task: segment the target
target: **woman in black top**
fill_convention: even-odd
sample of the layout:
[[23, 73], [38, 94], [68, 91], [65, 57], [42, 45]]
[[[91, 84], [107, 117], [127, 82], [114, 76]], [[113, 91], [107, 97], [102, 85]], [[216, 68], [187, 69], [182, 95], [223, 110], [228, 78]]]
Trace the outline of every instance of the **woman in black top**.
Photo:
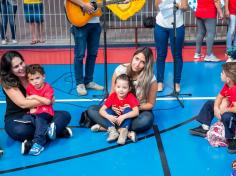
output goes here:
[[[2, 86], [4, 95], [6, 96], [6, 106], [5, 121], [4, 119], [5, 125], [5, 129], [8, 135], [15, 140], [24, 141], [22, 144], [22, 151], [21, 149], [22, 154], [27, 154], [31, 146], [30, 140], [34, 138], [33, 137], [35, 129], [33, 125], [24, 121], [24, 116], [28, 115], [27, 113], [30, 108], [42, 105], [39, 101], [26, 99], [26, 91], [25, 89], [28, 84], [28, 79], [27, 81], [26, 76], [25, 69], [26, 65], [22, 56], [19, 52], [15, 51], [7, 51], [2, 57], [0, 63], [0, 82]], [[56, 133], [58, 137], [72, 137], [72, 131], [67, 126], [71, 119], [71, 117], [69, 113], [65, 111], [56, 111], [53, 120], [56, 125]]]

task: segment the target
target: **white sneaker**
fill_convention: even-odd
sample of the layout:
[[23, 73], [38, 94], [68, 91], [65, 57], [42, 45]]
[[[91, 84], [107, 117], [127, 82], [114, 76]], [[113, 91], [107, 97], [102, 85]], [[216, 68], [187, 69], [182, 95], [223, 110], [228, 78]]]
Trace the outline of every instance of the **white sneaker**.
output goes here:
[[128, 134], [128, 138], [133, 142], [137, 142], [137, 136], [135, 132], [133, 131], [129, 131]]
[[2, 40], [1, 44], [2, 42], [2, 45], [6, 45], [7, 43], [7, 41], [6, 40]]
[[236, 62], [236, 60], [230, 57], [227, 57], [229, 58], [225, 61], [228, 62]]
[[77, 93], [80, 95], [86, 95], [87, 93], [87, 91], [84, 84], [81, 84], [77, 85]]
[[100, 131], [101, 125], [97, 124], [96, 124], [92, 126], [91, 129], [92, 132], [96, 132]]
[[216, 56], [212, 54], [209, 56], [205, 56], [204, 61], [209, 62], [220, 62], [221, 60], [216, 57]]
[[19, 42], [16, 40], [12, 40], [12, 42], [13, 44], [17, 44]]
[[119, 131], [120, 129], [120, 134], [117, 141], [118, 144], [123, 145], [126, 143], [126, 140], [128, 136], [128, 129], [126, 128], [120, 128]]
[[205, 56], [199, 53], [195, 53], [194, 55], [194, 59], [199, 59]]
[[117, 138], [118, 140], [119, 134], [116, 129], [115, 127], [109, 127], [108, 130], [108, 135], [107, 142], [112, 142], [116, 140]]
[[104, 87], [97, 84], [98, 83], [92, 82], [88, 82], [90, 83], [86, 84], [86, 88], [89, 89], [100, 90], [104, 90]]

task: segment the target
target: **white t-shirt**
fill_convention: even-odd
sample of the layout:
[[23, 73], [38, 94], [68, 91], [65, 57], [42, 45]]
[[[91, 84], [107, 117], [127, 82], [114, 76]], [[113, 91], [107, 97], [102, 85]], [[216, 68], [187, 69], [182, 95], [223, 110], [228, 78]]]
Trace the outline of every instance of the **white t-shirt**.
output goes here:
[[[173, 15], [173, 1], [171, 0], [162, 0], [162, 2], [163, 3], [159, 4], [159, 9], [160, 9], [157, 14], [156, 19], [156, 24], [160, 25], [161, 27], [168, 28], [173, 28], [173, 24], [172, 24], [174, 20]], [[176, 26], [177, 28], [183, 25], [184, 24], [183, 15], [183, 11], [179, 9], [176, 12]], [[176, 0], [176, 3], [178, 3], [182, 0]]]
[[[115, 70], [115, 74], [118, 76], [122, 74], [127, 74], [127, 66], [130, 64], [122, 64], [118, 66]], [[145, 103], [148, 101], [145, 99], [141, 99], [140, 96], [139, 97], [141, 91], [144, 91], [142, 90], [138, 87], [137, 86], [137, 81], [135, 81], [137, 80], [133, 81], [133, 84], [135, 88], [137, 98], [138, 98], [140, 104]], [[152, 84], [155, 80], [156, 82], [156, 78], [154, 74], [153, 77], [151, 81]]]
[[87, 22], [90, 23], [100, 23], [100, 21], [99, 17], [93, 17]]

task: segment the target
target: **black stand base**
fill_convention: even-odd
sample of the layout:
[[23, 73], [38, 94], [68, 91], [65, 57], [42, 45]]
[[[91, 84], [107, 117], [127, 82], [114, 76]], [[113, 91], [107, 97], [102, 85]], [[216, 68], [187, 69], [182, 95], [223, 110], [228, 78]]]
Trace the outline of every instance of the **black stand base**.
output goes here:
[[192, 94], [190, 93], [183, 94], [179, 93], [174, 90], [172, 93], [166, 95], [160, 96], [157, 97], [172, 97], [176, 98], [176, 99], [179, 103], [182, 108], [184, 108], [184, 104], [183, 103], [179, 98], [179, 96], [192, 96]]

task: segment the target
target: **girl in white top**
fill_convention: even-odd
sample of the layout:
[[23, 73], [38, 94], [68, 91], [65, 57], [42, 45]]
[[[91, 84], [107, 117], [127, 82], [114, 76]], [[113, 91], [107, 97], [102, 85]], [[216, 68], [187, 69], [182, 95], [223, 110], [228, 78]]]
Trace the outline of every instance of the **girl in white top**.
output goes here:
[[[164, 79], [165, 63], [166, 58], [168, 49], [168, 40], [170, 40], [170, 43], [173, 59], [175, 59], [176, 68], [174, 73], [175, 77], [174, 84], [176, 92], [180, 92], [180, 84], [182, 68], [183, 64], [182, 53], [182, 47], [184, 42], [185, 28], [184, 29], [183, 13], [187, 8], [187, 0], [176, 0], [176, 36], [174, 36], [173, 21], [174, 23], [173, 6], [174, 6], [173, 1], [167, 0], [155, 0], [155, 4], [157, 9], [156, 24], [154, 32], [155, 42], [157, 53], [157, 73], [158, 91], [162, 91], [164, 87], [163, 83]], [[174, 37], [176, 37], [175, 44], [175, 54], [174, 51]]]

